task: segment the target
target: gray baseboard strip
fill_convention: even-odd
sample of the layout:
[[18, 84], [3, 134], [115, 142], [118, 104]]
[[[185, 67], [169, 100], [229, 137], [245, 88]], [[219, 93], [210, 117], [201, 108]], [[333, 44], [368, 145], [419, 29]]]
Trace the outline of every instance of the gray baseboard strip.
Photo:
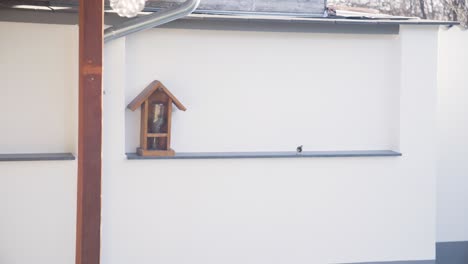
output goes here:
[[353, 151], [305, 151], [300, 153], [284, 151], [276, 152], [202, 152], [180, 153], [176, 153], [175, 156], [163, 156], [149, 157], [139, 156], [135, 153], [126, 153], [127, 159], [131, 160], [140, 159], [243, 159], [266, 158], [341, 158], [364, 157], [398, 157], [403, 155], [398, 152], [390, 150], [365, 150], [363, 151], [355, 150]]
[[436, 260], [418, 260], [416, 261], [399, 261], [381, 262], [365, 262], [351, 263], [347, 263], [350, 264], [436, 264]]
[[460, 241], [458, 242], [440, 242], [436, 243], [436, 254], [437, 264], [468, 264], [468, 241]]
[[73, 154], [69, 153], [19, 153], [15, 154], [0, 154], [0, 162], [5, 161], [5, 162], [20, 161], [47, 161], [68, 160], [75, 160], [75, 156]]
[[468, 241], [458, 241], [456, 242], [440, 242], [436, 243], [436, 260], [407, 261], [381, 262], [369, 262], [347, 263], [348, 264], [468, 264]]

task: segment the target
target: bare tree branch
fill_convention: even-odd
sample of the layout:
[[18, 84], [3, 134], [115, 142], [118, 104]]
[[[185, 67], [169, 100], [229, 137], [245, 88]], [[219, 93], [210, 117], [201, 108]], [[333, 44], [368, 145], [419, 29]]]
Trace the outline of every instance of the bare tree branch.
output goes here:
[[468, 28], [468, 8], [467, 4], [468, 0], [377, 0], [329, 0], [329, 3], [333, 5], [374, 9], [386, 14], [401, 16], [414, 17], [414, 16], [426, 19], [458, 21], [463, 25]]
[[427, 16], [425, 8], [425, 0], [419, 0], [419, 5], [421, 13], [421, 17], [424, 19], [427, 19]]

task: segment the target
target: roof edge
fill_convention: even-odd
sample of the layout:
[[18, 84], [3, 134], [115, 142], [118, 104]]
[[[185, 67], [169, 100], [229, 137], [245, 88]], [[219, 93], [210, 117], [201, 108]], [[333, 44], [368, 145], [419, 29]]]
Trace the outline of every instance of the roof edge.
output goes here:
[[[270, 13], [249, 12], [226, 11], [221, 14], [209, 13], [200, 13], [198, 10], [188, 16], [179, 20], [194, 20], [217, 21], [231, 21], [254, 22], [273, 22], [290, 23], [323, 24], [352, 25], [430, 25], [451, 26], [460, 25], [460, 23], [456, 21], [425, 20], [417, 18], [396, 18], [392, 19], [374, 18], [353, 17], [334, 16], [324, 17], [317, 14], [297, 13]], [[69, 7], [69, 9], [59, 10], [32, 10], [35, 14], [40, 13], [51, 13], [56, 15], [62, 13], [77, 13], [77, 7]], [[0, 8], [0, 10], [9, 10], [26, 11], [26, 9]], [[149, 14], [153, 12], [143, 12], [141, 14]], [[113, 12], [106, 11], [107, 14], [113, 14]], [[15, 19], [15, 21], [19, 21], [22, 19]]]
[[396, 19], [366, 18], [346, 17], [317, 17], [297, 16], [271, 15], [253, 14], [249, 15], [244, 13], [242, 15], [232, 14], [224, 14], [220, 15], [192, 13], [192, 14], [183, 19], [200, 19], [210, 21], [210, 20], [225, 21], [273, 22], [296, 22], [300, 23], [323, 24], [357, 25], [361, 24], [386, 25], [444, 25], [448, 26], [459, 25], [460, 23], [456, 21], [427, 20], [416, 18], [408, 18], [404, 19], [400, 18]]
[[140, 107], [148, 98], [152, 94], [159, 89], [161, 89], [167, 94], [174, 104], [179, 110], [186, 111], [186, 107], [163, 85], [160, 81], [156, 80], [154, 80], [127, 105], [127, 108], [133, 111], [134, 111]]

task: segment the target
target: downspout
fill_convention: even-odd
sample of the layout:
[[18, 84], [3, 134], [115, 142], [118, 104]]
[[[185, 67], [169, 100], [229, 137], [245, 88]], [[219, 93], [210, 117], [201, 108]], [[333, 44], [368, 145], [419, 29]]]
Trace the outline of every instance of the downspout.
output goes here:
[[158, 26], [175, 20], [186, 16], [190, 14], [199, 6], [200, 0], [187, 0], [187, 1], [178, 6], [160, 11], [153, 14], [140, 17], [124, 22], [122, 24], [105, 29], [104, 34], [104, 42], [108, 42], [115, 39], [140, 31]]

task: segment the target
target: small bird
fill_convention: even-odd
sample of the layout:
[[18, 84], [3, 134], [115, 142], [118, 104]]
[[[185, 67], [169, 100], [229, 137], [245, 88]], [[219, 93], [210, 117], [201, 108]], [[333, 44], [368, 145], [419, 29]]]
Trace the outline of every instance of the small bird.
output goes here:
[[303, 145], [301, 145], [297, 147], [296, 151], [297, 153], [301, 153], [303, 149]]
[[324, 17], [332, 17], [337, 15], [337, 12], [335, 8], [333, 7], [326, 7], [324, 14]]

